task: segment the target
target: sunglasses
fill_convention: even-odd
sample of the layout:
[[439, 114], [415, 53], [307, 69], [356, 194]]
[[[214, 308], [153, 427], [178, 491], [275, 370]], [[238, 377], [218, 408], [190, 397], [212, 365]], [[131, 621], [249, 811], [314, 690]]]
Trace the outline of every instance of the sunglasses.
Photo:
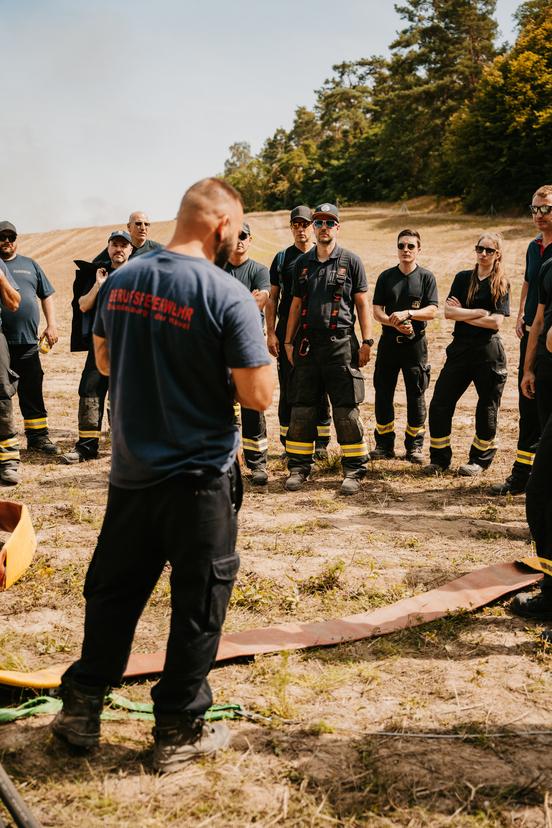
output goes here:
[[333, 219], [315, 219], [313, 222], [314, 227], [319, 228], [325, 226], [330, 229], [334, 228], [338, 225], [338, 221]]
[[238, 240], [243, 241], [244, 241], [249, 237], [247, 233], [243, 231], [242, 230], [238, 236]]
[[9, 233], [1, 233], [0, 236], [0, 242], [6, 241], [10, 242], [14, 242], [15, 241], [17, 237], [15, 234], [11, 233], [7, 232]]
[[398, 242], [397, 245], [398, 249], [401, 250], [407, 249], [411, 251], [415, 249], [417, 245], [414, 243], [408, 243]]
[[310, 226], [311, 223], [307, 221], [296, 220], [292, 222], [291, 223], [291, 227], [294, 229], [305, 229]]
[[543, 216], [550, 214], [552, 211], [552, 205], [530, 205], [529, 209], [531, 213], [535, 216], [539, 214]]
[[475, 251], [479, 254], [481, 255], [485, 254], [490, 256], [498, 252], [497, 251], [496, 249], [479, 245], [475, 245]]
[[139, 221], [135, 221], [134, 224], [139, 227], [148, 227], [150, 226], [150, 222]]

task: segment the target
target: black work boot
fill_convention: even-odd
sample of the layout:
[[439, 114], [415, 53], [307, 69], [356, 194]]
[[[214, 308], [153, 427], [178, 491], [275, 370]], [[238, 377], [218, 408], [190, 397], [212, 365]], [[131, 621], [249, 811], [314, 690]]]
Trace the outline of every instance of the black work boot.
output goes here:
[[63, 680], [60, 690], [60, 695], [63, 701], [63, 708], [56, 716], [51, 725], [52, 732], [55, 736], [73, 746], [88, 749], [96, 748], [99, 744], [100, 732], [100, 717], [102, 710], [107, 687], [88, 687], [77, 683], [70, 678]]
[[184, 765], [191, 760], [212, 754], [228, 745], [231, 737], [230, 730], [223, 722], [209, 723], [200, 718], [190, 721], [189, 718], [176, 715], [156, 716], [156, 725], [153, 729], [154, 743], [153, 766], [158, 773], [167, 773], [177, 771]]
[[53, 442], [47, 434], [36, 437], [27, 436], [27, 447], [29, 451], [33, 451], [49, 455], [58, 455], [61, 453], [61, 449]]
[[508, 495], [516, 495], [523, 494], [526, 489], [528, 478], [523, 479], [515, 477], [513, 474], [508, 476], [504, 482], [495, 484], [490, 489], [490, 494], [495, 496]]
[[518, 593], [511, 601], [509, 605], [510, 611], [519, 616], [537, 621], [548, 621], [552, 620], [552, 594], [539, 591], [535, 593]]

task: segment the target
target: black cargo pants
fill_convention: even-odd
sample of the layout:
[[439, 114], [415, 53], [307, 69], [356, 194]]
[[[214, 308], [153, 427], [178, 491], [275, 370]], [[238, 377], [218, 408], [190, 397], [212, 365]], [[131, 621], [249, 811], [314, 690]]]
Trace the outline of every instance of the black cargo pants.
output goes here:
[[453, 417], [457, 402], [473, 381], [478, 395], [475, 417], [475, 432], [469, 455], [469, 463], [476, 463], [485, 468], [490, 465], [496, 452], [494, 439], [496, 434], [498, 411], [507, 376], [506, 357], [501, 339], [495, 334], [486, 342], [479, 344], [456, 337], [446, 350], [447, 358], [436, 383], [429, 410], [430, 444], [430, 461], [446, 469], [450, 465], [452, 454], [450, 442]]
[[[279, 356], [277, 362], [279, 385], [279, 394], [278, 415], [280, 430], [280, 440], [285, 449], [286, 440], [290, 422], [292, 406], [288, 398], [288, 392], [289, 378], [292, 367], [287, 357], [285, 349], [285, 336], [287, 325], [287, 317], [279, 319], [276, 329], [276, 333], [279, 343]], [[330, 440], [330, 425], [331, 421], [329, 401], [325, 390], [321, 396], [317, 408], [317, 430], [315, 442], [315, 448], [326, 448]]]
[[109, 379], [97, 370], [93, 346], [92, 344], [88, 351], [79, 386], [78, 432], [79, 436], [75, 449], [88, 460], [97, 457], [106, 397], [108, 392]]
[[12, 399], [18, 389], [18, 376], [10, 366], [10, 356], [7, 341], [0, 328], [0, 463], [11, 461], [19, 461], [20, 457], [18, 440], [16, 436], [13, 414], [13, 406]]
[[335, 334], [329, 331], [309, 332], [308, 337], [310, 348], [306, 355], [300, 356], [299, 337], [294, 349], [294, 366], [290, 374], [289, 397], [292, 407], [291, 419], [286, 441], [286, 452], [288, 456], [288, 467], [290, 471], [299, 470], [308, 477], [313, 461], [319, 400], [325, 390], [330, 399], [337, 438], [342, 451], [342, 467], [345, 476], [364, 477], [368, 453], [358, 407], [364, 399], [364, 380], [358, 365], [359, 344], [354, 333], [338, 330]]
[[47, 415], [43, 395], [43, 371], [39, 354], [38, 343], [21, 345], [9, 344], [10, 360], [11, 369], [19, 376], [17, 391], [21, 413], [24, 419], [24, 426], [27, 439], [30, 444], [37, 439], [48, 435], [48, 426]]
[[[552, 417], [550, 417], [542, 433], [527, 486], [526, 491], [526, 515], [531, 535], [535, 543], [537, 555], [552, 562], [552, 487], [550, 478], [552, 473]], [[552, 602], [552, 577], [546, 574], [540, 585], [542, 591]]]
[[202, 716], [213, 702], [207, 675], [215, 659], [228, 604], [239, 565], [239, 558], [235, 551], [238, 510], [241, 504], [241, 479], [238, 465], [234, 465], [228, 473], [208, 479], [174, 478], [144, 489], [128, 490], [110, 486], [103, 526], [85, 579], [84, 592], [86, 603], [84, 638], [80, 659], [69, 668], [63, 677], [91, 687], [108, 687], [120, 684], [130, 652], [135, 629], [146, 603], [167, 563], [171, 565], [171, 620], [163, 675], [151, 691], [155, 714], [181, 714], [192, 719]]
[[425, 430], [426, 410], [425, 395], [430, 379], [430, 366], [427, 361], [427, 343], [425, 335], [414, 339], [394, 334], [383, 334], [379, 341], [373, 379], [375, 391], [375, 405], [376, 425], [374, 433], [376, 446], [393, 451], [395, 440], [394, 407], [393, 403], [399, 372], [402, 372], [407, 400], [407, 424], [404, 443], [407, 452], [420, 451], [423, 446]]
[[535, 449], [539, 439], [541, 430], [537, 402], [535, 398], [529, 399], [521, 392], [521, 382], [524, 371], [524, 364], [529, 334], [526, 330], [520, 342], [520, 350], [518, 370], [518, 395], [519, 417], [517, 450], [516, 459], [512, 468], [512, 477], [524, 486], [529, 478], [534, 457]]

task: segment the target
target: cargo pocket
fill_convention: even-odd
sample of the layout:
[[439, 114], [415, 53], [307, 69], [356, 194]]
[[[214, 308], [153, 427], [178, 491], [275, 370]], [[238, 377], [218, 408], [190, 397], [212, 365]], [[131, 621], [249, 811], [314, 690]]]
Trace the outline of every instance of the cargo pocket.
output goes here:
[[214, 560], [211, 564], [211, 586], [209, 616], [209, 629], [215, 632], [219, 631], [223, 625], [234, 582], [236, 578], [240, 563], [240, 559], [238, 553], [231, 556]]
[[0, 398], [5, 399], [13, 397], [17, 390], [19, 379], [19, 375], [10, 368], [8, 369], [3, 383], [0, 383]]
[[364, 378], [362, 372], [357, 368], [348, 367], [348, 371], [352, 379], [354, 404], [359, 404], [363, 402], [365, 398], [365, 391]]
[[419, 371], [418, 384], [419, 389], [420, 393], [424, 394], [430, 384], [431, 368], [431, 364], [427, 364], [420, 367]]

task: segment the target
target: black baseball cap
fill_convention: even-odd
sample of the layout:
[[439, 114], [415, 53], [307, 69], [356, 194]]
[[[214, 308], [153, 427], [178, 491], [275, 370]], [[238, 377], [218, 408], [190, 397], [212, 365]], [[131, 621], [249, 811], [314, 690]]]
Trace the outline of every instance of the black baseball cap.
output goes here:
[[313, 219], [325, 216], [331, 217], [338, 221], [339, 221], [339, 213], [338, 208], [334, 205], [330, 203], [323, 203], [314, 209], [313, 215]]
[[115, 230], [109, 235], [108, 242], [112, 240], [117, 238], [121, 238], [130, 244], [132, 244], [132, 240], [130, 235], [127, 231], [121, 230]]
[[248, 235], [249, 236], [251, 236], [251, 232], [249, 224], [247, 222], [243, 222], [242, 227], [242, 231]]
[[17, 232], [16, 228], [11, 222], [7, 221], [1, 221], [0, 224], [0, 232], [10, 231], [16, 235], [17, 237]]
[[313, 218], [312, 211], [308, 206], [304, 205], [299, 205], [291, 210], [290, 217], [290, 223], [298, 219], [302, 219], [311, 223]]

